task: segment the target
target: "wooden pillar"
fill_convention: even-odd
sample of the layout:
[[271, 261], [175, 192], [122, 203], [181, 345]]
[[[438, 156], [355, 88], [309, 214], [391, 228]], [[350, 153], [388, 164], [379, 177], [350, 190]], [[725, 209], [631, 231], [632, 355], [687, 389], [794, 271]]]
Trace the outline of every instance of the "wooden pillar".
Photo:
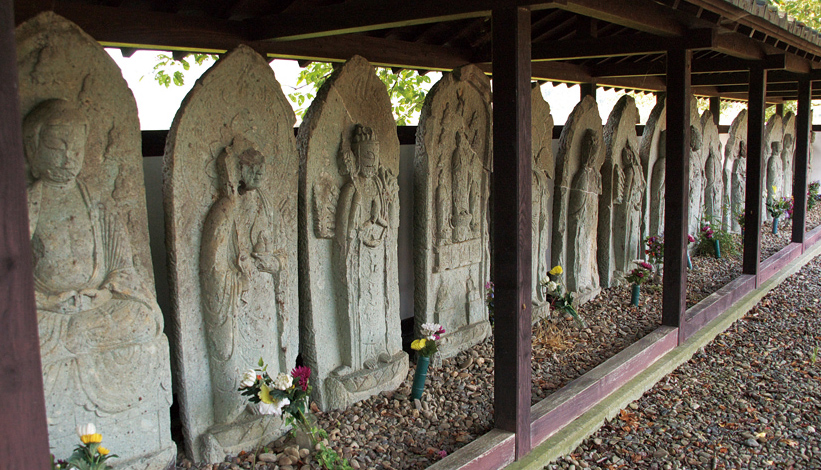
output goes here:
[[798, 97], [796, 121], [796, 144], [794, 158], [794, 180], [793, 187], [794, 209], [792, 227], [792, 242], [803, 243], [805, 238], [808, 176], [808, 162], [810, 139], [810, 127], [812, 114], [811, 107], [811, 82], [807, 76], [801, 76], [798, 82]]
[[720, 110], [721, 106], [720, 105], [721, 101], [720, 97], [709, 97], [709, 109], [712, 115], [714, 123], [718, 126], [720, 121]]
[[747, 177], [745, 187], [745, 226], [742, 274], [750, 274], [758, 276], [760, 261], [760, 237], [762, 206], [762, 191], [764, 180], [763, 164], [764, 152], [763, 145], [766, 81], [766, 71], [762, 66], [757, 65], [750, 68], [749, 77], [747, 164]]
[[780, 103], [776, 105], [776, 108], [775, 113], [783, 117], [784, 115], [784, 104], [782, 103]]
[[592, 96], [595, 100], [596, 96], [597, 85], [594, 83], [582, 83], [578, 86], [580, 86], [580, 99], [582, 99], [586, 96]]
[[26, 196], [24, 163], [17, 81], [16, 50], [14, 31], [13, 0], [0, 0], [0, 95], [0, 165], [4, 169], [0, 174], [0, 382], [0, 439], [3, 444], [0, 453], [0, 468], [45, 470], [50, 468], [48, 439], [36, 312], [35, 308], [32, 264]]
[[494, 390], [495, 427], [516, 433], [516, 459], [521, 458], [530, 451], [531, 361], [531, 276], [531, 207], [532, 203], [531, 124], [531, 98], [530, 9], [523, 7], [496, 9], [492, 13], [493, 105], [493, 148], [494, 168], [492, 179], [494, 189], [493, 248], [492, 278], [495, 284], [495, 355]]
[[[667, 120], [665, 178], [665, 214], [663, 295], [662, 304], [662, 324], [668, 326], [681, 327], [686, 309], [686, 252], [688, 229], [688, 204], [689, 182], [688, 178], [690, 161], [690, 128], [691, 68], [692, 52], [684, 49], [676, 49], [667, 51]], [[680, 339], [684, 328], [680, 328]]]

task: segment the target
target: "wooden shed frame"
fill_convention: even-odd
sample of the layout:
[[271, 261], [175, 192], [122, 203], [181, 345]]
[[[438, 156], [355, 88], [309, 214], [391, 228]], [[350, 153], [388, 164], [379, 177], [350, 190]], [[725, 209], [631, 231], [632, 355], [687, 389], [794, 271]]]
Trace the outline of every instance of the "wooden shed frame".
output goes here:
[[[821, 81], [821, 35], [757, 0], [299, 0], [0, 0], [0, 209], [0, 413], [0, 469], [50, 469], [28, 226], [14, 32], [14, 26], [48, 9], [72, 21], [105, 46], [120, 47], [125, 56], [138, 49], [222, 53], [244, 43], [269, 58], [343, 61], [358, 53], [376, 65], [423, 70], [448, 70], [471, 62], [480, 65], [494, 80], [493, 271], [495, 286], [495, 429], [459, 451], [458, 466], [495, 469], [517, 460], [693, 334], [821, 239], [821, 229], [805, 233], [808, 156], [811, 126], [811, 98], [821, 98], [821, 89], [813, 90], [813, 81]], [[582, 84], [582, 94], [593, 94], [598, 86], [667, 93], [665, 244], [662, 327], [531, 408], [531, 129], [530, 100], [531, 80]], [[716, 119], [720, 99], [745, 100], [749, 103], [746, 199], [746, 221], [760, 221], [744, 234], [743, 275], [689, 310], [685, 306], [688, 193], [689, 140], [691, 93], [708, 97]], [[779, 104], [786, 100], [798, 101], [793, 195], [795, 207], [791, 244], [765, 261], [760, 260], [760, 223], [762, 212], [764, 111], [768, 103]]]

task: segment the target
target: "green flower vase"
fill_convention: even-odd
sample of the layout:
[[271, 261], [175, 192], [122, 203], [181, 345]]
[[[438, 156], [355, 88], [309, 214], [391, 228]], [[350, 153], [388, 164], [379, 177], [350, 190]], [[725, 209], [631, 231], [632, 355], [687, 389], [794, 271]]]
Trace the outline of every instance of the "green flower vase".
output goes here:
[[412, 399], [420, 399], [424, 390], [428, 369], [430, 362], [430, 357], [418, 356], [412, 387], [412, 393], [411, 395]]
[[640, 296], [640, 285], [638, 284], [634, 284], [632, 285], [631, 296], [631, 302], [633, 306], [639, 306]]
[[715, 251], [715, 255], [716, 259], [721, 259], [721, 251], [720, 244], [718, 239], [713, 239], [713, 242]]
[[687, 267], [688, 269], [692, 269], [693, 267], [689, 251], [687, 253]]
[[773, 219], [772, 230], [772, 234], [778, 234], [779, 217], [774, 217]]

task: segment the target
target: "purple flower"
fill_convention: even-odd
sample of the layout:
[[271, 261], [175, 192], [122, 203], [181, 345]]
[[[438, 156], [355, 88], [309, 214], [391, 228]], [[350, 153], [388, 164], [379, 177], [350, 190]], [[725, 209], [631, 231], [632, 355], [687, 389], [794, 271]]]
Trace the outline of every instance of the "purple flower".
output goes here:
[[291, 372], [292, 377], [299, 379], [299, 384], [303, 391], [307, 391], [308, 385], [308, 381], [311, 374], [311, 369], [306, 366], [301, 366], [294, 368]]
[[695, 238], [690, 234], [688, 234], [688, 243], [691, 243], [695, 241]]

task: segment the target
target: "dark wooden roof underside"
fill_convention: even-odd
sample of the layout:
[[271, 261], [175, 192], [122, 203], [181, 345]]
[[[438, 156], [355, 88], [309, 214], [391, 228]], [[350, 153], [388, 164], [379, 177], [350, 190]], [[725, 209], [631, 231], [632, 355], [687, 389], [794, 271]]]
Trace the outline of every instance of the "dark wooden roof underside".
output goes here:
[[[16, 0], [15, 13], [18, 24], [42, 11], [51, 10], [73, 21], [104, 45], [122, 48], [125, 55], [136, 49], [223, 52], [243, 43], [272, 58], [290, 58], [302, 60], [343, 61], [358, 53], [377, 65], [422, 70], [448, 70], [467, 63], [476, 63], [491, 74], [491, 9], [500, 7], [530, 5], [532, 12], [533, 79], [557, 82], [595, 83], [599, 86], [654, 91], [665, 91], [666, 50], [685, 47], [693, 50], [693, 91], [699, 95], [746, 100], [749, 68], [757, 63], [768, 69], [767, 100], [774, 103], [795, 98], [800, 74], [821, 82], [821, 35], [752, 0], [557, 0], [549, 3], [520, 0], [136, 0]], [[813, 96], [821, 99], [821, 87], [814, 87]]]

